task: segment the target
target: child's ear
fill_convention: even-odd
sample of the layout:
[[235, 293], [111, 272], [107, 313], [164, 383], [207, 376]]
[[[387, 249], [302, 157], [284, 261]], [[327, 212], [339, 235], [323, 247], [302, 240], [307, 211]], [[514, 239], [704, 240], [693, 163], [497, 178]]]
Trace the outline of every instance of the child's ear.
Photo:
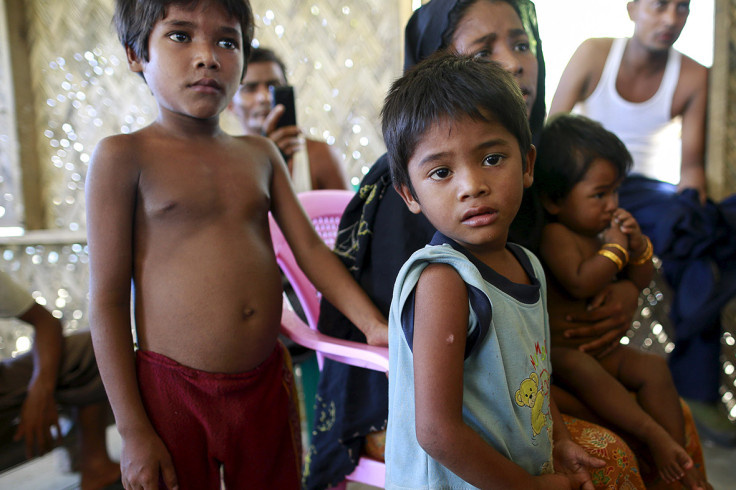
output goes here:
[[549, 214], [554, 216], [558, 214], [560, 210], [560, 206], [554, 201], [547, 196], [543, 194], [540, 198], [541, 203], [544, 208]]
[[139, 73], [143, 73], [143, 64], [131, 46], [126, 45], [125, 50], [129, 68], [132, 72]]
[[416, 200], [408, 186], [405, 183], [400, 186], [395, 188], [398, 194], [400, 195], [410, 211], [415, 214], [421, 214], [421, 207], [418, 201]]
[[526, 164], [524, 169], [523, 178], [524, 188], [528, 188], [532, 185], [534, 178], [534, 168], [536, 157], [536, 149], [534, 145], [531, 144], [526, 156]]

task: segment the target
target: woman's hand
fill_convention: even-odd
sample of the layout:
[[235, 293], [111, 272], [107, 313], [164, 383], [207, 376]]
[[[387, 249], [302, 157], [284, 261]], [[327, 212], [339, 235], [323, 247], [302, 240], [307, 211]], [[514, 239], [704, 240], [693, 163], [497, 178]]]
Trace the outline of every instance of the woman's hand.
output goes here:
[[570, 326], [563, 331], [564, 338], [563, 342], [568, 345], [573, 344], [579, 349], [597, 357], [604, 356], [618, 345], [621, 338], [630, 327], [634, 315], [638, 307], [638, 300], [639, 292], [631, 281], [621, 280], [611, 284], [592, 299], [586, 312], [571, 314], [564, 319]]

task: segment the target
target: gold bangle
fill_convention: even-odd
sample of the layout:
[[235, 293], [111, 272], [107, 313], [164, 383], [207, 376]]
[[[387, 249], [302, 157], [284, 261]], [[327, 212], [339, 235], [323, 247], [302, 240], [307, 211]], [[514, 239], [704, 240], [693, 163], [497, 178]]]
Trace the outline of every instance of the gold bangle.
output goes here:
[[635, 266], [642, 265], [649, 261], [653, 255], [653, 246], [650, 239], [646, 236], [644, 236], [645, 242], [646, 242], [646, 246], [644, 251], [638, 258], [630, 260], [630, 264]]
[[625, 264], [629, 262], [629, 253], [626, 248], [616, 243], [606, 243], [601, 246], [604, 247], [611, 247], [616, 249], [620, 251], [623, 255], [623, 263]]
[[600, 249], [597, 253], [607, 258], [613, 262], [617, 267], [618, 271], [622, 270], [624, 266], [622, 259], [615, 253], [605, 249]]

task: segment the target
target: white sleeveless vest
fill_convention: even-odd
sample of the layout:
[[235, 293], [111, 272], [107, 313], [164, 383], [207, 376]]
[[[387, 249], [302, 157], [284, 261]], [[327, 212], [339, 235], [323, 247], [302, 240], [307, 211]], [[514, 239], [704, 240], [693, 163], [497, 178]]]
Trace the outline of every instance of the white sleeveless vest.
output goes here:
[[658, 90], [649, 100], [639, 103], [633, 103], [622, 98], [616, 90], [616, 80], [627, 39], [614, 39], [599, 82], [592, 94], [585, 100], [576, 105], [573, 111], [599, 121], [605, 128], [614, 133], [625, 143], [633, 158], [634, 162], [631, 173], [675, 184], [679, 183], [681, 160], [681, 129], [680, 118], [671, 119], [672, 101], [679, 78], [681, 62], [681, 53], [671, 48], [662, 81]]

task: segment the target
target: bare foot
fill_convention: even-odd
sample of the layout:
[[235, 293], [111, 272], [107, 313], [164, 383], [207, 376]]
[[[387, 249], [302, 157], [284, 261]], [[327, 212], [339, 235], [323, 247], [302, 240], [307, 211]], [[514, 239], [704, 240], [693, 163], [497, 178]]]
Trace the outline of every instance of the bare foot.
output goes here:
[[685, 475], [681, 480], [681, 484], [686, 488], [692, 490], [713, 490], [713, 488], [705, 479], [702, 473], [694, 467], [686, 470]]
[[651, 436], [647, 438], [646, 443], [650, 450], [656, 466], [663, 480], [668, 483], [672, 483], [685, 477], [686, 473], [695, 470], [693, 461], [682, 447], [661, 427], [657, 426], [652, 432]]
[[94, 465], [88, 465], [88, 468], [83, 468], [81, 472], [81, 490], [100, 490], [114, 483], [120, 479], [121, 473], [119, 463], [108, 460]]

